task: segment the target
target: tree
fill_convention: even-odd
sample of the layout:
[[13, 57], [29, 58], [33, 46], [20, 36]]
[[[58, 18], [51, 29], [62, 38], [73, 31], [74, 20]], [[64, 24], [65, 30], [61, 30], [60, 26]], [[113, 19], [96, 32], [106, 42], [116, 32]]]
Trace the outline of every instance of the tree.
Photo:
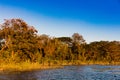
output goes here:
[[85, 39], [84, 41], [83, 36], [78, 33], [74, 33], [72, 36], [73, 42], [75, 42], [76, 44], [76, 42], [81, 44], [85, 43]]
[[16, 54], [23, 60], [28, 59], [33, 60], [34, 58], [33, 56], [36, 51], [37, 53], [37, 40], [36, 38], [37, 34], [36, 36], [37, 31], [33, 26], [29, 26], [27, 23], [20, 19], [8, 19], [10, 20], [5, 20], [5, 21], [0, 27], [0, 36], [1, 40], [4, 40], [4, 45], [2, 47], [1, 51], [3, 52], [7, 50], [8, 51], [11, 53], [11, 57], [15, 56], [13, 55]]
[[57, 37], [59, 38], [55, 38], [65, 43], [71, 43], [72, 41], [73, 40], [69, 37]]
[[74, 33], [72, 36], [72, 45], [71, 50], [74, 55], [75, 55], [75, 59], [79, 59], [82, 54], [83, 50], [84, 51], [82, 47], [83, 45], [84, 43], [85, 45], [85, 39], [84, 41], [83, 36], [78, 33]]

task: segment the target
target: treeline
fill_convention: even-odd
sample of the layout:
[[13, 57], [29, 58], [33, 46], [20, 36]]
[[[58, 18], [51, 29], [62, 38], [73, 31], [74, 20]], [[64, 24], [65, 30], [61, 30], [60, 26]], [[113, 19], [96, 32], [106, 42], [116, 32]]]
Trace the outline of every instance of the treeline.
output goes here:
[[8, 19], [10, 20], [5, 20], [5, 22], [4, 23], [0, 25], [0, 62], [9, 62], [11, 61], [17, 63], [26, 61], [44, 63], [44, 62], [57, 61], [63, 61], [72, 62], [74, 63], [75, 61], [82, 62], [95, 62], [99, 61], [111, 63], [116, 62], [120, 62], [120, 41], [106, 41], [92, 42], [89, 44], [86, 43], [82, 35], [75, 33], [70, 37], [49, 37], [48, 35], [42, 34], [44, 35], [39, 35], [38, 36], [37, 31], [33, 26], [29, 26], [27, 23], [20, 19]]

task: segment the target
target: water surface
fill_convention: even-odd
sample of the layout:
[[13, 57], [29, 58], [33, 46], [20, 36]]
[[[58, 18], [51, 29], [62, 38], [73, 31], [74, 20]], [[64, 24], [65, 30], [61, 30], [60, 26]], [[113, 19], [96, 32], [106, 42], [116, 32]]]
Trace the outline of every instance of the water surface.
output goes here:
[[85, 66], [64, 66], [63, 68], [57, 69], [52, 69], [40, 70], [28, 72], [13, 73], [9, 74], [0, 74], [0, 80], [120, 80], [120, 66], [112, 66], [108, 65], [110, 66], [93, 65], [87, 65]]

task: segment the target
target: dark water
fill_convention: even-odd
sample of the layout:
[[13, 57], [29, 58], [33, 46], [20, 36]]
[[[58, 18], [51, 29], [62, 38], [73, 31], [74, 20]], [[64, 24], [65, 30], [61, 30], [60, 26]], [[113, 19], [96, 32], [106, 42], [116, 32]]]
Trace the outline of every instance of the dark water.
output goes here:
[[64, 68], [58, 69], [52, 69], [42, 70], [27, 72], [14, 73], [8, 74], [0, 74], [0, 80], [120, 80], [120, 66], [109, 66], [93, 65], [89, 65], [87, 66], [64, 66]]

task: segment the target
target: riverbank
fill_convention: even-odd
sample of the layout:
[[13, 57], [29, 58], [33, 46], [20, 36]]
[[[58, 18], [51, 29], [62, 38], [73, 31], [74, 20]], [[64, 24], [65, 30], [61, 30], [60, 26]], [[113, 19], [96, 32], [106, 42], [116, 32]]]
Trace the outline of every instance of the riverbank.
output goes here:
[[100, 61], [98, 62], [99, 61], [94, 62], [96, 61], [92, 62], [94, 61], [83, 61], [75, 60], [70, 62], [66, 61], [54, 61], [50, 62], [52, 61], [41, 63], [35, 62], [33, 63], [28, 61], [19, 63], [1, 63], [0, 66], [0, 73], [6, 73], [15, 72], [19, 71], [17, 72], [24, 71], [28, 71], [37, 70], [44, 69], [57, 68], [61, 68], [66, 65], [92, 65], [96, 64], [101, 65], [120, 65], [120, 62], [110, 62], [112, 63]]
[[5, 73], [16, 72], [29, 71], [37, 70], [44, 69], [57, 68], [63, 67], [59, 65], [52, 65], [54, 64], [49, 65], [48, 63], [41, 64], [37, 62], [31, 63], [33, 62], [22, 62], [20, 63], [1, 63], [0, 66], [0, 73]]

